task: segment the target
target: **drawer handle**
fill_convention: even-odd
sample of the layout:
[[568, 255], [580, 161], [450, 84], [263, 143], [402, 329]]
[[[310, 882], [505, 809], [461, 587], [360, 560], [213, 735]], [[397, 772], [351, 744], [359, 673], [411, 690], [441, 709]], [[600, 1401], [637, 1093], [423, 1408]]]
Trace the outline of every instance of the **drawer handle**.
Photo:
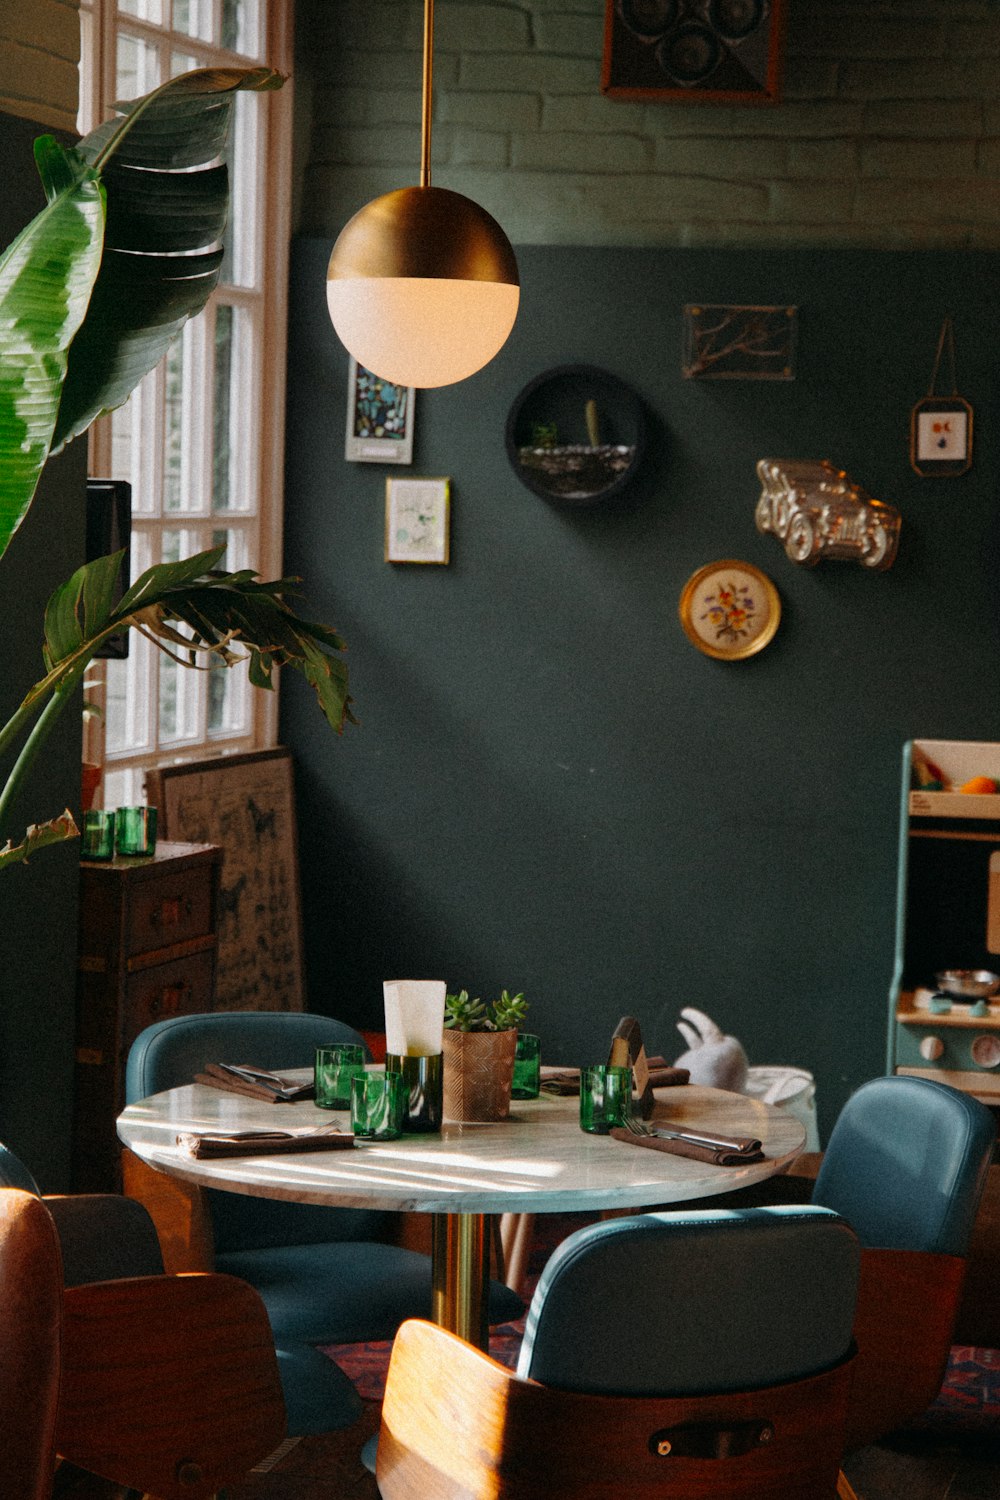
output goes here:
[[150, 923], [153, 927], [177, 925], [182, 920], [182, 915], [189, 917], [193, 910], [193, 903], [189, 897], [182, 903], [179, 897], [162, 900], [159, 908], [152, 911], [150, 915]]
[[160, 1015], [172, 1015], [177, 1013], [186, 997], [190, 996], [193, 988], [189, 982], [181, 985], [164, 986], [159, 995], [152, 998], [150, 1004], [150, 1013], [155, 1016]]

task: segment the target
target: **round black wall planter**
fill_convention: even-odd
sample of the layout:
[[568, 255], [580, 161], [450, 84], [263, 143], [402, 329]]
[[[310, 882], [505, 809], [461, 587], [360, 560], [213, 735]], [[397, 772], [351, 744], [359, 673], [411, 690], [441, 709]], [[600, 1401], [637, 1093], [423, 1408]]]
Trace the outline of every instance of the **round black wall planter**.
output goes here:
[[516, 475], [532, 491], [544, 498], [571, 505], [591, 505], [620, 493], [633, 477], [642, 458], [645, 428], [641, 403], [633, 391], [610, 373], [589, 365], [564, 365], [542, 373], [523, 388], [511, 406], [506, 425], [506, 452]]

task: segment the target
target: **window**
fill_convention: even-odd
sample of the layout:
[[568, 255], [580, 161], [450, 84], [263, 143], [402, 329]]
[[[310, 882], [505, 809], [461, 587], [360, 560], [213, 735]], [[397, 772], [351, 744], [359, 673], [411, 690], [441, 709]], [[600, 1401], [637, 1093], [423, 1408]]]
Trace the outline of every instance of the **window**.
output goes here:
[[[224, 568], [252, 567], [268, 578], [277, 576], [280, 564], [287, 254], [290, 214], [291, 93], [289, 84], [276, 93], [237, 94], [228, 149], [231, 203], [220, 285], [208, 306], [121, 408], [91, 429], [90, 472], [96, 477], [129, 480], [133, 497], [132, 578], [154, 562], [178, 559], [216, 545], [225, 545]], [[86, 759], [104, 761], [103, 801], [111, 806], [142, 801], [145, 770], [166, 761], [274, 745], [277, 719], [275, 695], [250, 689], [245, 667], [192, 671], [178, 666], [132, 631], [128, 659], [93, 664], [85, 693], [103, 712], [86, 720]], [[197, 67], [270, 65], [288, 74], [291, 45], [285, 0], [116, 0], [81, 0], [81, 133], [108, 117], [112, 101], [140, 96], [170, 77]]]

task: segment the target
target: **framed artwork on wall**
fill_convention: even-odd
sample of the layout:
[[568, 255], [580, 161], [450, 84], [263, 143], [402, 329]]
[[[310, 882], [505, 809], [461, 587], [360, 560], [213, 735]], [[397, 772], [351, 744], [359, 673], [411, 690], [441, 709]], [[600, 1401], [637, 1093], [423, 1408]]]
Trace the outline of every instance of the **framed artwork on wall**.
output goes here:
[[609, 96], [642, 100], [736, 104], [774, 104], [779, 98], [783, 46], [785, 0], [606, 0], [605, 34], [601, 88]]
[[349, 363], [348, 395], [345, 458], [350, 461], [408, 464], [412, 462], [415, 397], [414, 388], [395, 385], [368, 371], [352, 357]]
[[450, 480], [445, 478], [386, 479], [385, 558], [386, 562], [448, 564], [450, 549]]
[[781, 607], [777, 589], [767, 576], [751, 564], [733, 559], [723, 559], [700, 568], [686, 583], [679, 600], [679, 614], [682, 627], [690, 642], [709, 657], [725, 660], [738, 660], [756, 654], [772, 640], [780, 621]]

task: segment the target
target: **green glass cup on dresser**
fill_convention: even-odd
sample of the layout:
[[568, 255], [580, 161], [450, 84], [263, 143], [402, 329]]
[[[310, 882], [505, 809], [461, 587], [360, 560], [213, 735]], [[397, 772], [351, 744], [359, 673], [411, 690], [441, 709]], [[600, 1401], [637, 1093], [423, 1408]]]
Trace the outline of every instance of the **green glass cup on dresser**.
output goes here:
[[81, 842], [81, 858], [88, 860], [111, 860], [115, 853], [115, 813], [112, 811], [91, 809], [84, 812]]
[[316, 1048], [314, 1070], [315, 1102], [318, 1107], [329, 1109], [349, 1109], [351, 1104], [351, 1087], [353, 1078], [365, 1073], [365, 1051], [361, 1044], [339, 1043]]
[[631, 1112], [632, 1068], [606, 1065], [598, 1065], [580, 1069], [580, 1126], [587, 1133], [608, 1134], [613, 1127], [624, 1125]]

